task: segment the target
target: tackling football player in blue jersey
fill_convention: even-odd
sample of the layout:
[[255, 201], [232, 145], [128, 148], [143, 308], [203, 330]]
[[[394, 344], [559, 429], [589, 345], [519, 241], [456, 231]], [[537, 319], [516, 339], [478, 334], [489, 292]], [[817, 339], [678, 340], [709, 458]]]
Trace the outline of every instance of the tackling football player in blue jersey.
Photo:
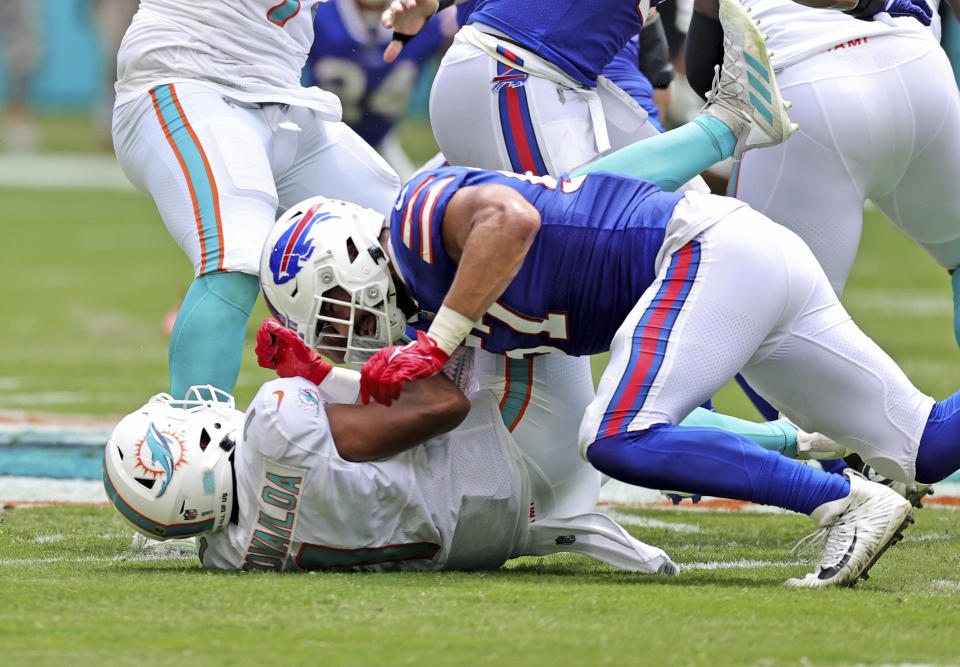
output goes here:
[[[850, 472], [841, 477], [792, 461], [733, 433], [679, 424], [684, 417], [741, 370], [781, 411], [808, 431], [817, 430], [855, 451], [884, 475], [903, 480], [938, 481], [960, 467], [960, 397], [938, 403], [915, 388], [893, 361], [850, 320], [808, 248], [796, 236], [736, 200], [697, 193], [667, 194], [650, 183], [606, 173], [560, 179], [452, 167], [421, 174], [404, 187], [380, 246], [339, 250], [348, 265], [360, 252], [375, 257], [384, 272], [395, 269], [397, 297], [348, 292], [337, 286], [336, 271], [318, 284], [332, 288], [316, 295], [313, 321], [305, 322], [308, 342], [320, 349], [331, 327], [357, 352], [385, 334], [397, 303], [412, 305], [423, 322], [416, 343], [379, 350], [363, 367], [363, 390], [384, 403], [398, 395], [405, 383], [438, 372], [461, 341], [498, 353], [517, 356], [555, 352], [577, 355], [611, 349], [611, 359], [580, 428], [580, 449], [600, 471], [628, 483], [770, 504], [811, 515], [826, 534], [826, 547], [818, 569], [790, 586], [853, 585], [910, 522], [909, 503], [885, 487]], [[323, 211], [322, 207], [290, 223], [302, 228]], [[315, 239], [321, 239], [325, 218], [316, 223]], [[319, 253], [335, 252], [317, 241]]]

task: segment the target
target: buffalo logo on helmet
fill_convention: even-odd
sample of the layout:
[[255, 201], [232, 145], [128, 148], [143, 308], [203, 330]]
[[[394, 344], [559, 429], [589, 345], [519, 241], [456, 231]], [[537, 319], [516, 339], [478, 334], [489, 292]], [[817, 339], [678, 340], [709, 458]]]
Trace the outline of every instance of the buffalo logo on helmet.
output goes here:
[[151, 422], [143, 438], [137, 443], [136, 468], [143, 476], [150, 476], [154, 479], [163, 478], [162, 484], [159, 492], [156, 496], [158, 498], [164, 495], [175, 471], [186, 461], [183, 441], [178, 434], [166, 431], [161, 431]]
[[272, 248], [269, 265], [275, 285], [282, 285], [296, 277], [306, 261], [311, 257], [314, 251], [313, 240], [310, 236], [310, 232], [314, 225], [325, 220], [338, 217], [328, 212], [317, 213], [318, 209], [322, 207], [323, 202], [310, 208], [293, 224], [286, 229]]

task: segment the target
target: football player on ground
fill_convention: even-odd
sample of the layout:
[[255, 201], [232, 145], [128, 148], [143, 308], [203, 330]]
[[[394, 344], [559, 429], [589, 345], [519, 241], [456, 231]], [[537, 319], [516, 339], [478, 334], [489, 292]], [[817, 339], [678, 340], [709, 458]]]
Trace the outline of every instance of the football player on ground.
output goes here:
[[[738, 435], [678, 423], [740, 370], [788, 417], [807, 431], [818, 431], [856, 452], [883, 475], [903, 481], [936, 482], [960, 468], [960, 394], [939, 402], [917, 390], [896, 364], [855, 325], [840, 303], [812, 254], [799, 237], [736, 200], [698, 193], [664, 193], [650, 183], [603, 172], [557, 181], [551, 178], [451, 167], [420, 175], [405, 186], [380, 245], [333, 248], [317, 242], [313, 252], [334, 262], [299, 272], [307, 281], [275, 286], [269, 264], [288, 261], [285, 224], [273, 231], [263, 256], [265, 293], [304, 292], [312, 316], [286, 322], [318, 350], [331, 328], [345, 339], [339, 347], [351, 354], [390, 339], [390, 323], [402, 319], [394, 303], [410, 308], [419, 338], [407, 346], [380, 350], [363, 366], [363, 391], [384, 403], [399, 395], [404, 383], [436, 373], [461, 342], [512, 358], [547, 353], [587, 355], [609, 350], [612, 356], [579, 430], [581, 452], [602, 472], [627, 483], [769, 504], [808, 514], [820, 524], [826, 545], [818, 568], [807, 576], [787, 581], [792, 587], [854, 584], [910, 522], [910, 504], [897, 494], [850, 471], [838, 476], [779, 456]], [[338, 274], [360, 258], [372, 257], [385, 280], [392, 269], [397, 279], [385, 288], [350, 292], [339, 285]], [[292, 227], [317, 226], [316, 239], [327, 229], [342, 228], [349, 204], [316, 201]], [[370, 238], [357, 226], [354, 239]], [[324, 228], [325, 216], [338, 219]]]
[[349, 198], [386, 213], [399, 187], [399, 178], [381, 158], [340, 120], [340, 102], [330, 92], [300, 86], [301, 72], [313, 39], [313, 11], [319, 1], [223, 0], [142, 0], [118, 52], [118, 79], [112, 131], [118, 160], [132, 183], [154, 199], [165, 226], [193, 264], [194, 278], [179, 310], [169, 344], [170, 393], [181, 399], [190, 386], [208, 384], [231, 392], [238, 376], [247, 321], [259, 291], [257, 275], [260, 250], [278, 211], [318, 192]]
[[378, 404], [358, 405], [359, 372], [330, 366], [280, 323], [267, 320], [258, 333], [257, 355], [262, 366], [276, 369], [282, 378], [264, 384], [244, 415], [235, 410], [232, 398], [212, 388], [193, 388], [184, 402], [161, 393], [116, 426], [105, 449], [104, 484], [112, 504], [138, 531], [157, 539], [198, 535], [198, 553], [204, 567], [275, 571], [304, 570], [357, 570], [364, 571], [493, 569], [512, 557], [569, 551], [586, 554], [628, 571], [676, 575], [678, 568], [662, 550], [641, 543], [610, 518], [592, 512], [597, 495], [578, 498], [576, 515], [557, 515], [555, 489], [536, 463], [507, 433], [490, 392], [474, 392], [469, 400], [442, 374], [418, 382], [389, 408]]

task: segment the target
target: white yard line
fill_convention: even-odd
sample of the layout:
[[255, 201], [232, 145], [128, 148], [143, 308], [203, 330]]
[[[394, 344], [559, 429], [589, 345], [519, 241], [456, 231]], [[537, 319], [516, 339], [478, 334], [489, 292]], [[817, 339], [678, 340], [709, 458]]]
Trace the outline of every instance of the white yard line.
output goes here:
[[734, 561], [717, 561], [686, 563], [678, 563], [682, 570], [707, 570], [730, 569], [738, 568], [749, 569], [764, 567], [794, 567], [801, 563], [798, 561], [791, 562], [787, 561], [770, 561], [741, 559]]
[[619, 511], [609, 507], [603, 507], [601, 512], [620, 524], [630, 526], [652, 528], [661, 528], [673, 531], [687, 533], [696, 533], [701, 531], [699, 525], [669, 522], [648, 518], [634, 514]]
[[107, 500], [102, 481], [94, 480], [59, 479], [10, 476], [0, 476], [0, 506], [4, 503], [43, 503], [47, 502], [60, 503], [88, 503], [105, 504]]
[[108, 154], [38, 154], [34, 155], [0, 155], [0, 187], [13, 187], [47, 189], [51, 188], [84, 189], [103, 189], [119, 191], [134, 191], [133, 187], [125, 177], [115, 157]]

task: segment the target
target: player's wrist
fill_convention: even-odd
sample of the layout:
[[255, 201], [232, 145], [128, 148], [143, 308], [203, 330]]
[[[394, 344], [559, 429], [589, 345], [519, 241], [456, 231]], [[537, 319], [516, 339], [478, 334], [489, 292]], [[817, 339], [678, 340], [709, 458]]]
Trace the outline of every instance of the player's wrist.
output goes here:
[[443, 304], [436, 314], [428, 330], [427, 334], [436, 344], [449, 357], [475, 326], [476, 322]]
[[355, 370], [330, 366], [327, 371], [324, 378], [317, 384], [319, 390], [331, 403], [344, 404], [355, 404], [359, 396], [361, 374]]
[[304, 377], [315, 385], [320, 386], [329, 375], [335, 366], [324, 361], [317, 354], [317, 358], [308, 364], [306, 368], [307, 371]]

